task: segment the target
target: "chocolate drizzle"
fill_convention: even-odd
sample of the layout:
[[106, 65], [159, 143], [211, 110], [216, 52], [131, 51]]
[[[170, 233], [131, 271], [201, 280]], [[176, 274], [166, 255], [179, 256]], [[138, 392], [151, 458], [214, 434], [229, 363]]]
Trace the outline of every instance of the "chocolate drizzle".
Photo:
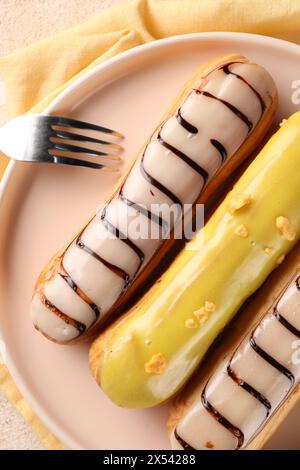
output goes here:
[[168, 222], [163, 219], [162, 217], [155, 214], [150, 211], [144, 207], [132, 201], [127, 198], [120, 191], [119, 195], [119, 199], [126, 204], [131, 207], [132, 207], [150, 220], [157, 224], [163, 228], [165, 233], [169, 230], [169, 226]]
[[176, 118], [179, 124], [186, 130], [190, 133], [193, 134], [197, 134], [198, 132], [198, 131], [197, 127], [196, 127], [183, 118], [181, 112], [181, 108], [179, 108], [176, 115]]
[[227, 151], [225, 148], [218, 140], [214, 139], [210, 139], [210, 143], [216, 148], [219, 153], [221, 157], [222, 163], [224, 163], [227, 158]]
[[261, 348], [256, 342], [254, 336], [255, 332], [252, 332], [250, 337], [249, 342], [250, 345], [257, 354], [269, 364], [277, 370], [282, 374], [289, 379], [290, 383], [290, 387], [292, 387], [295, 381], [294, 376], [286, 367], [281, 364], [274, 358]]
[[[272, 408], [271, 402], [262, 394], [251, 385], [238, 376], [232, 367], [232, 362], [238, 350], [237, 347], [226, 366], [226, 371], [229, 377], [239, 386], [248, 393], [249, 393], [266, 408], [266, 412], [265, 421], [268, 417]], [[290, 383], [289, 390], [285, 393], [287, 395], [295, 383], [295, 378], [293, 373], [260, 347], [255, 340], [255, 334], [260, 325], [260, 323], [251, 333], [249, 339], [249, 343], [252, 349], [265, 361], [288, 379]], [[241, 429], [238, 428], [231, 423], [209, 402], [206, 396], [206, 390], [209, 380], [201, 393], [201, 400], [204, 407], [218, 422], [232, 433], [237, 439], [237, 444], [236, 451], [242, 447], [244, 440], [244, 435]], [[278, 312], [278, 304], [274, 307], [273, 314], [278, 321], [289, 331], [298, 338], [300, 338], [300, 331], [289, 322]], [[185, 448], [184, 445], [189, 445], [176, 433], [174, 433], [176, 438], [182, 447]], [[300, 290], [300, 275], [295, 281], [297, 289]]]
[[276, 319], [288, 330], [294, 335], [299, 338], [300, 338], [300, 331], [289, 322], [278, 312], [277, 307], [275, 307], [273, 313]]
[[231, 364], [233, 357], [232, 357], [229, 362], [226, 369], [229, 376], [235, 383], [246, 391], [252, 396], [260, 402], [266, 409], [266, 416], [267, 418], [269, 414], [271, 409], [271, 404], [269, 400], [262, 394], [249, 384], [238, 376], [233, 369], [232, 370]]
[[[237, 440], [237, 445], [236, 450], [242, 446], [244, 442], [244, 434], [239, 428], [234, 425], [217, 410], [208, 400], [206, 396], [206, 391], [207, 383], [202, 392], [201, 397], [201, 401], [204, 408], [210, 415], [231, 433]], [[178, 433], [175, 427], [174, 434], [176, 439], [182, 447], [186, 450], [196, 450], [188, 444]]]
[[174, 435], [176, 439], [184, 450], [189, 451], [194, 451], [197, 449], [195, 449], [182, 438], [178, 433], [176, 428], [175, 427], [174, 434]]
[[65, 274], [59, 273], [59, 274], [67, 283], [76, 293], [84, 302], [88, 304], [95, 314], [95, 321], [97, 320], [100, 315], [100, 308], [91, 300], [88, 297], [77, 285], [71, 277], [70, 275], [66, 274], [66, 272], [64, 268], [62, 268]]
[[246, 115], [233, 105], [227, 101], [220, 98], [207, 91], [195, 89], [194, 91], [198, 94], [205, 96], [218, 101], [220, 102], [226, 107], [240, 119], [245, 123], [248, 128], [248, 132], [250, 132], [251, 131], [253, 127], [253, 123], [250, 121]]
[[178, 197], [161, 183], [150, 175], [147, 171], [144, 166], [145, 153], [146, 149], [145, 149], [140, 162], [140, 170], [142, 174], [146, 181], [147, 181], [153, 186], [163, 193], [171, 200], [172, 200], [175, 205], [177, 205], [181, 212], [183, 209], [183, 204]]
[[107, 206], [105, 206], [100, 217], [106, 229], [116, 237], [132, 249], [138, 257], [139, 259], [139, 268], [142, 263], [144, 259], [144, 254], [142, 250], [135, 244], [122, 232], [116, 227], [113, 226], [110, 221], [106, 218], [106, 214]]
[[[100, 314], [100, 310], [98, 306], [90, 300], [88, 296], [79, 288], [75, 282], [71, 277], [66, 271], [63, 265], [63, 260], [61, 259], [60, 267], [58, 274], [68, 285], [84, 302], [88, 304], [95, 314], [95, 318], [94, 322], [97, 320]], [[77, 329], [79, 333], [78, 336], [82, 335], [86, 331], [86, 327], [83, 323], [76, 320], [71, 317], [62, 311], [57, 307], [48, 299], [44, 293], [40, 293], [40, 299], [43, 304], [57, 316], [63, 320], [66, 323], [71, 325]]]
[[41, 302], [52, 312], [57, 316], [62, 319], [65, 323], [72, 326], [76, 329], [78, 330], [79, 334], [80, 335], [85, 332], [86, 328], [86, 326], [82, 323], [70, 317], [62, 312], [51, 302], [46, 297], [43, 293], [40, 293], [39, 297]]
[[[131, 280], [129, 274], [124, 270], [116, 265], [109, 262], [96, 253], [82, 242], [82, 236], [84, 231], [79, 235], [75, 242], [77, 247], [90, 255], [103, 264], [115, 274], [124, 280], [123, 292], [128, 288], [132, 280], [136, 275], [140, 269], [145, 257], [144, 252], [131, 240], [116, 227], [113, 226], [106, 216], [107, 205], [103, 210], [101, 216], [101, 220], [107, 230], [132, 249], [139, 259], [139, 264]], [[178, 219], [183, 213], [183, 203], [172, 191], [152, 176], [145, 168], [145, 161], [146, 147], [140, 160], [140, 171], [145, 180], [160, 191], [176, 205], [178, 209]], [[157, 141], [175, 156], [183, 161], [202, 177], [205, 185], [209, 179], [209, 175], [207, 171], [195, 161], [178, 149], [164, 140], [161, 135], [162, 125], [157, 135]], [[136, 202], [129, 199], [124, 194], [123, 185], [116, 196], [125, 204], [132, 207], [146, 217], [163, 228], [164, 236], [169, 230], [169, 224], [162, 217], [158, 216]], [[230, 103], [217, 97], [206, 91], [196, 88], [193, 92], [218, 101], [229, 109], [247, 125], [249, 133], [252, 130], [253, 124], [242, 112]], [[100, 310], [81, 290], [67, 273], [62, 269], [61, 275], [68, 284], [93, 310], [97, 319], [100, 314]], [[250, 88], [260, 101], [262, 112], [265, 110], [265, 104], [259, 93], [242, 77], [229, 69], [230, 65], [237, 62], [232, 62], [221, 67], [226, 75], [231, 74], [245, 83]], [[179, 124], [189, 133], [194, 135], [198, 133], [199, 129], [183, 117], [179, 108], [175, 116]], [[223, 164], [227, 158], [227, 151], [221, 142], [215, 139], [210, 139], [210, 142], [220, 155]], [[65, 319], [66, 323], [70, 322], [69, 317], [58, 310], [58, 309], [50, 307], [52, 311]], [[214, 68], [211, 73], [217, 71]], [[82, 327], [79, 331], [83, 332]]]
[[86, 246], [83, 242], [80, 234], [76, 240], [76, 246], [84, 251], [101, 263], [113, 272], [119, 277], [121, 277], [124, 281], [124, 285], [126, 288], [129, 282], [130, 278], [130, 277], [128, 273], [127, 273], [122, 269], [117, 266], [112, 264], [93, 251], [92, 249]]
[[[250, 345], [258, 355], [262, 358], [287, 378], [290, 382], [290, 388], [295, 384], [295, 378], [293, 373], [265, 351], [256, 343], [254, 336], [256, 331], [259, 326], [251, 333], [249, 341]], [[278, 302], [275, 306], [273, 310], [273, 314], [276, 319], [280, 322], [280, 324], [293, 334], [293, 335], [300, 338], [300, 331], [281, 315], [278, 309]], [[297, 289], [299, 289], [299, 284], [300, 275], [295, 281]]]
[[76, 284], [70, 276], [66, 274], [60, 274], [60, 275], [67, 283], [71, 288], [73, 290], [76, 292], [77, 290], [77, 286]]
[[234, 76], [243, 82], [251, 89], [258, 99], [260, 103], [262, 113], [263, 113], [266, 107], [265, 103], [262, 97], [258, 92], [245, 78], [238, 74], [230, 70], [230, 66], [235, 64], [242, 63], [243, 62], [231, 62], [231, 63], [224, 65], [222, 68], [225, 74], [229, 75], [230, 74]]
[[191, 159], [185, 154], [170, 144], [165, 141], [161, 136], [161, 132], [159, 132], [158, 135], [157, 139], [162, 146], [163, 146], [174, 154], [182, 160], [199, 174], [201, 175], [205, 184], [207, 181], [209, 176], [207, 171], [205, 170], [193, 160]]
[[238, 449], [243, 445], [244, 441], [244, 435], [242, 431], [237, 427], [235, 426], [226, 418], [220, 413], [218, 411], [208, 400], [206, 397], [206, 390], [207, 384], [201, 394], [201, 401], [203, 405], [203, 406], [210, 414], [215, 419], [232, 434], [233, 434], [233, 436], [237, 438], [237, 449]]

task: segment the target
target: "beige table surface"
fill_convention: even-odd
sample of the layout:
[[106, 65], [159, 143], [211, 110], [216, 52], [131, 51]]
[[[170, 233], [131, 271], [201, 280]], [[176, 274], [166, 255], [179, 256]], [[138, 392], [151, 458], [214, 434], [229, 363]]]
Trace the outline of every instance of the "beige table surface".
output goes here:
[[[8, 54], [29, 44], [34, 41], [51, 35], [55, 32], [77, 24], [92, 16], [100, 10], [122, 0], [0, 0], [0, 56]], [[44, 449], [34, 433], [15, 409], [9, 404], [4, 396], [0, 394], [0, 450], [16, 449]], [[4, 119], [0, 108], [0, 123]]]

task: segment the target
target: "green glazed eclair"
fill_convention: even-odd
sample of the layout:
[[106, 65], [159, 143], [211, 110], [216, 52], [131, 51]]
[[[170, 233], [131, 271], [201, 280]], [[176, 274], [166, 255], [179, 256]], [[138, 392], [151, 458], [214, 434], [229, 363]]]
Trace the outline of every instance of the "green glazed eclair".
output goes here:
[[137, 305], [95, 340], [90, 351], [90, 366], [95, 379], [109, 398], [120, 406], [132, 408], [152, 407], [166, 401], [181, 389], [199, 364], [211, 344], [249, 296], [255, 292], [300, 238], [300, 112], [290, 117], [269, 141], [216, 211], [207, 224], [180, 254], [163, 276]]

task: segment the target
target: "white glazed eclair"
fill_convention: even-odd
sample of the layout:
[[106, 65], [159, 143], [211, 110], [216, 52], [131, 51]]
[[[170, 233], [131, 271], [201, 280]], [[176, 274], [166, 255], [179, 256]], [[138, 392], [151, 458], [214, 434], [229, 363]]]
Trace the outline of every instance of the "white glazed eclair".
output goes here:
[[[289, 280], [276, 300], [265, 305], [265, 314], [257, 324], [251, 327], [247, 335], [217, 366], [208, 379], [202, 379], [200, 384], [194, 385], [192, 391], [177, 400], [176, 406], [171, 413], [170, 422], [171, 432], [170, 436], [173, 449], [197, 450], [236, 450], [246, 448], [260, 448], [276, 428], [281, 420], [280, 411], [287, 402], [290, 395], [295, 392], [300, 381], [300, 257], [299, 254]], [[256, 305], [251, 309], [254, 316]]]
[[[49, 339], [61, 343], [68, 343], [85, 337], [126, 302], [151, 274], [174, 242], [172, 222], [166, 223], [158, 208], [163, 204], [169, 208], [175, 204], [180, 217], [185, 204], [207, 203], [212, 197], [232, 175], [233, 171], [246, 159], [260, 142], [272, 123], [277, 106], [277, 94], [274, 82], [265, 69], [241, 56], [227, 56], [209, 63], [202, 67], [185, 87], [138, 156], [132, 167], [104, 206], [67, 247], [57, 254], [44, 269], [37, 282], [31, 306], [31, 315], [34, 326]], [[162, 230], [154, 238], [141, 236], [132, 239], [127, 228], [135, 218], [145, 218], [160, 229], [165, 229], [171, 236], [166, 237]]]

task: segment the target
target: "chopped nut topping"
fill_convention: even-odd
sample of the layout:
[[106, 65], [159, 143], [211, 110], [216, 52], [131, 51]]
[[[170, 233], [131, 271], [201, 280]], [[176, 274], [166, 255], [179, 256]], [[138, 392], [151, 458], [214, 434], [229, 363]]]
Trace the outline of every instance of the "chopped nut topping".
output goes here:
[[276, 218], [276, 227], [287, 240], [291, 241], [295, 240], [296, 234], [295, 230], [292, 224], [288, 218], [283, 216], [280, 216]]
[[150, 360], [150, 361], [145, 364], [144, 365], [145, 372], [149, 374], [162, 374], [166, 368], [167, 362], [165, 358], [162, 353], [156, 353], [158, 354], [154, 354]]
[[251, 196], [244, 194], [235, 194], [229, 202], [228, 207], [229, 210], [231, 214], [250, 204], [252, 201], [252, 200]]
[[272, 254], [274, 252], [274, 248], [272, 247], [267, 246], [267, 247], [264, 248], [264, 252], [267, 254]]
[[197, 324], [195, 320], [192, 318], [188, 319], [185, 322], [185, 327], [188, 328], [197, 328]]
[[208, 314], [204, 307], [201, 307], [201, 308], [193, 312], [198, 321], [200, 325], [204, 324], [206, 322], [208, 318]]
[[216, 306], [213, 302], [207, 301], [205, 301], [204, 308], [206, 312], [211, 313], [215, 311], [216, 307]]
[[210, 441], [207, 441], [205, 445], [205, 447], [209, 449], [213, 449], [214, 448], [214, 444]]
[[285, 255], [281, 255], [277, 260], [277, 265], [281, 265], [283, 262], [285, 258]]
[[236, 228], [235, 233], [236, 234], [241, 237], [246, 238], [248, 237], [249, 233], [248, 229], [245, 227], [246, 226], [242, 224], [240, 225]]
[[197, 319], [200, 325], [204, 324], [208, 319], [210, 314], [214, 312], [216, 308], [216, 306], [213, 302], [209, 301], [205, 301], [204, 306], [193, 312], [193, 313]]

